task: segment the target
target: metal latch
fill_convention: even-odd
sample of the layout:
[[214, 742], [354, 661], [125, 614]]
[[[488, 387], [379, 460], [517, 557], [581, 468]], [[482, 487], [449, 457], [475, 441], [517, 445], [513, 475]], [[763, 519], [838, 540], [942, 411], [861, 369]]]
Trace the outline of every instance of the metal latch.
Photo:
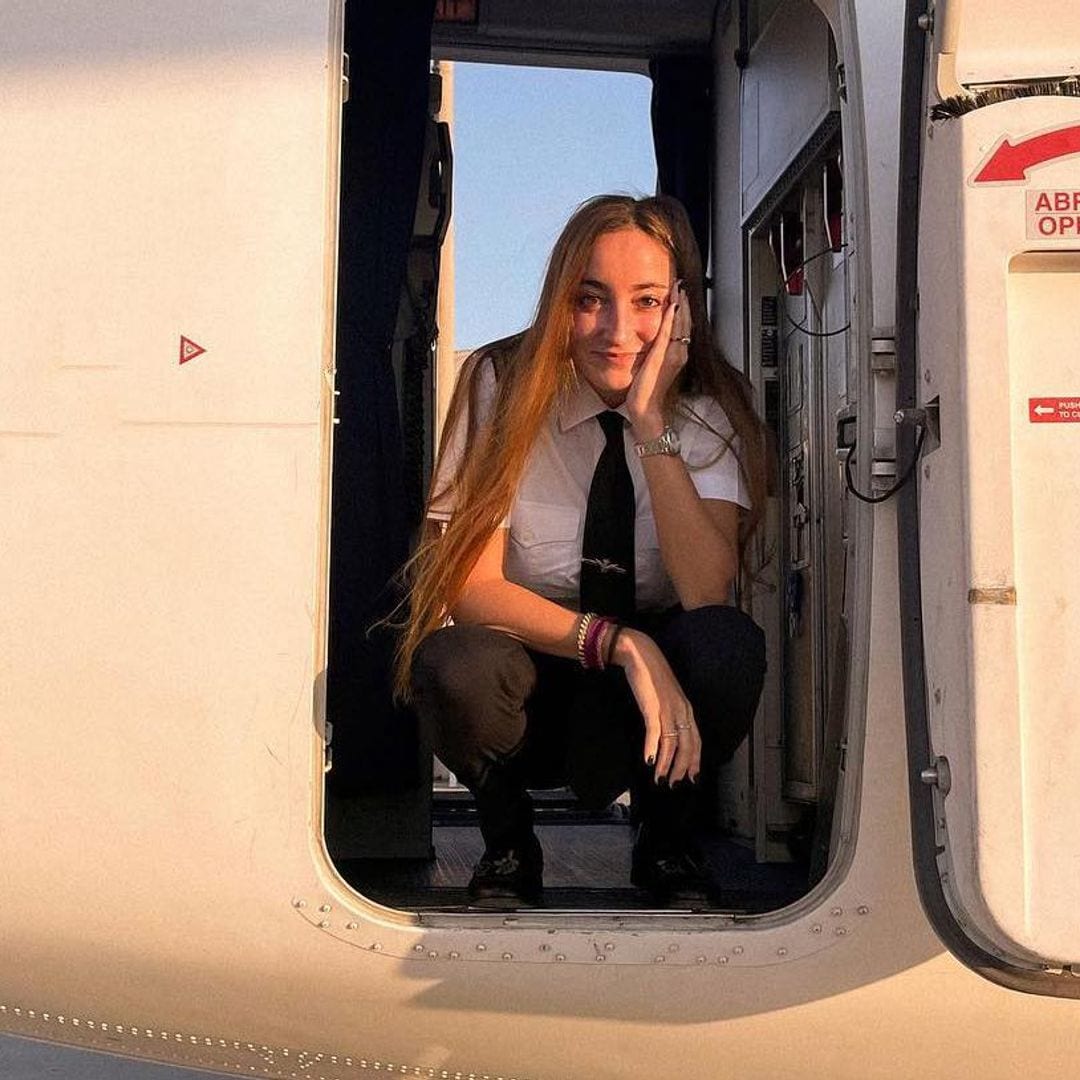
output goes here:
[[942, 796], [947, 795], [951, 788], [951, 772], [949, 763], [947, 758], [943, 756], [937, 756], [933, 764], [921, 770], [920, 778], [923, 783], [936, 788]]
[[849, 405], [836, 411], [836, 442], [835, 447], [837, 456], [842, 462], [846, 459], [856, 444], [857, 411], [855, 405]]

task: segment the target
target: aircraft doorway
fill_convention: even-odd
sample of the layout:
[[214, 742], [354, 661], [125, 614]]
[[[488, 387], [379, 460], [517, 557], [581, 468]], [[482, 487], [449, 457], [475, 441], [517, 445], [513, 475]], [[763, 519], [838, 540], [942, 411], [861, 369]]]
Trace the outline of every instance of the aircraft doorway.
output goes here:
[[[770, 681], [751, 737], [712, 785], [708, 858], [715, 887], [707, 896], [675, 901], [672, 909], [748, 913], [776, 910], [796, 900], [823, 874], [830, 850], [828, 819], [816, 810], [830, 806], [836, 777], [825, 748], [839, 742], [827, 706], [841, 651], [835, 554], [840, 534], [840, 493], [821, 479], [831, 461], [824, 389], [815, 385], [797, 419], [791, 412], [794, 392], [819, 370], [820, 349], [799, 348], [843, 299], [843, 259], [813, 266], [815, 302], [797, 317], [810, 335], [792, 333], [794, 309], [783, 298], [781, 263], [766, 238], [784, 220], [807, 250], [819, 242], [828, 212], [817, 174], [824, 160], [819, 154], [802, 162], [805, 175], [787, 175], [785, 196], [754, 229], [736, 236], [748, 269], [747, 310], [766, 311], [767, 292], [787, 316], [776, 357], [759, 356], [761, 337], [748, 323], [745, 362], [777, 438], [777, 473], [762, 549], [801, 563], [778, 581], [745, 584], [744, 600], [770, 635]], [[447, 401], [458, 366], [473, 348], [526, 326], [532, 307], [502, 301], [501, 280], [514, 273], [536, 292], [549, 243], [577, 202], [604, 189], [649, 194], [655, 181], [651, 163], [631, 162], [624, 174], [588, 172], [578, 191], [555, 198], [537, 179], [537, 165], [520, 152], [516, 176], [499, 156], [497, 133], [469, 144], [471, 66], [437, 61], [429, 69], [420, 179], [401, 291], [395, 308], [392, 361], [378, 399], [388, 425], [397, 428], [375, 471], [368, 460], [359, 470], [394, 506], [378, 523], [398, 531], [396, 571], [415, 536]], [[389, 907], [424, 912], [467, 910], [465, 887], [483, 848], [471, 796], [424, 746], [413, 715], [389, 702], [388, 675], [392, 634], [383, 626], [363, 638], [369, 662], [361, 677], [331, 660], [329, 708], [333, 737], [326, 820], [328, 849], [344, 879], [363, 894]], [[634, 819], [626, 795], [598, 813], [584, 813], [567, 788], [535, 791], [538, 835], [545, 850], [545, 908], [552, 911], [648, 911], [648, 896], [629, 885]], [[481, 66], [474, 84], [502, 104], [507, 130], [527, 131], [530, 120], [507, 107], [534, 97], [559, 110], [562, 145], [536, 151], [557, 172], [559, 160], [590, 163], [597, 125], [611, 117], [597, 102], [632, 99], [638, 112], [627, 143], [651, 146], [647, 62], [639, 74]], [[499, 237], [488, 262], [510, 250], [523, 229], [543, 230], [520, 213], [522, 202], [550, 212], [533, 265], [494, 266], [486, 283], [461, 261], [483, 227]], [[801, 533], [790, 523], [806, 510], [808, 483], [799, 486], [786, 446], [799, 422], [803, 465], [831, 534], [814, 524]], [[498, 172], [495, 189], [517, 198], [519, 212], [500, 219], [493, 198], [466, 186], [485, 169]], [[335, 530], [360, 497], [339, 458], [335, 463]], [[376, 614], [386, 615], [400, 598], [392, 583], [377, 590]], [[332, 559], [347, 579], [356, 572], [356, 557], [335, 543]], [[804, 606], [791, 594], [811, 563], [818, 568]], [[559, 106], [540, 89], [545, 82], [580, 88]], [[505, 321], [483, 321], [468, 312], [477, 299]], [[361, 208], [343, 206], [342, 228]], [[339, 359], [338, 388], [349, 395]], [[842, 335], [830, 355], [846, 355]], [[834, 184], [832, 216], [841, 215]], [[470, 319], [485, 328], [469, 336]], [[359, 62], [352, 56], [354, 85]]]

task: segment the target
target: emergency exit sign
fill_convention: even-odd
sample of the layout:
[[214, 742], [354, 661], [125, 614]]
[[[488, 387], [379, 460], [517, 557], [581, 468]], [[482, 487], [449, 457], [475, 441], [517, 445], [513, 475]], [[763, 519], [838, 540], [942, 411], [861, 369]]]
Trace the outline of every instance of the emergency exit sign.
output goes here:
[[1053, 239], [1062, 238], [1075, 239], [1080, 237], [1080, 190], [1060, 189], [1040, 189], [1026, 191], [1026, 234], [1029, 239]]

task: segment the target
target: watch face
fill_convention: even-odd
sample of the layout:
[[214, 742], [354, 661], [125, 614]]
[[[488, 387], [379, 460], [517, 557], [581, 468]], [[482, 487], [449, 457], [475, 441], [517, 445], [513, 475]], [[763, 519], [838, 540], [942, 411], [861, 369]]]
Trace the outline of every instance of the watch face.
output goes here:
[[680, 450], [680, 442], [678, 433], [673, 428], [667, 428], [655, 441], [655, 452], [657, 453], [675, 456], [679, 454]]

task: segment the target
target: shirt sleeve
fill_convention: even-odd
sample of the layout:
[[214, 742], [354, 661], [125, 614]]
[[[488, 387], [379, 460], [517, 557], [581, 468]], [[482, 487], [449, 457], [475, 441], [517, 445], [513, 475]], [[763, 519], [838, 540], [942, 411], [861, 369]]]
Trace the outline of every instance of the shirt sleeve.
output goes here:
[[[453, 492], [449, 486], [458, 473], [465, 459], [469, 414], [467, 399], [453, 429], [444, 429], [442, 436], [444, 447], [438, 468], [432, 480], [433, 499], [427, 510], [428, 518], [440, 521], [448, 521], [454, 510]], [[478, 426], [482, 426], [487, 420], [494, 402], [496, 382], [493, 362], [484, 359], [479, 375], [479, 385], [477, 389]]]
[[684, 402], [680, 439], [683, 457], [692, 480], [701, 498], [726, 500], [746, 509], [751, 509], [751, 498], [740, 464], [740, 442], [724, 410], [713, 398], [696, 397]]

